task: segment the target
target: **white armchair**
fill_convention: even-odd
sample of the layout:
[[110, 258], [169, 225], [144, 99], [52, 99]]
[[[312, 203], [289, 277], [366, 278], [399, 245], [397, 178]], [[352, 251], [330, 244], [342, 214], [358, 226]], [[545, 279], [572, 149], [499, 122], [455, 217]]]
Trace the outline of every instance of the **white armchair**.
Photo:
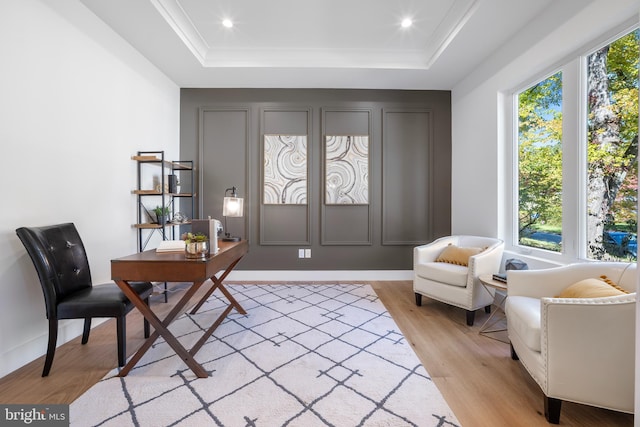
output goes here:
[[[544, 403], [545, 416], [550, 423], [558, 424], [563, 400], [630, 413], [634, 412], [635, 315], [636, 263], [601, 262], [575, 264], [543, 270], [507, 271], [508, 291], [506, 310], [508, 335], [511, 343], [511, 357], [519, 361], [538, 384], [545, 396]], [[555, 298], [568, 286], [584, 279], [597, 278], [603, 275], [630, 293], [617, 296], [594, 298]]]
[[[474, 322], [476, 310], [484, 307], [488, 313], [494, 298], [493, 290], [487, 290], [479, 281], [478, 277], [483, 274], [498, 273], [500, 266], [505, 242], [499, 239], [486, 237], [457, 235], [440, 238], [428, 244], [414, 248], [414, 276], [413, 287], [417, 305], [421, 306], [423, 296], [465, 309], [467, 325], [471, 326]], [[449, 244], [464, 248], [484, 248], [481, 252], [468, 258], [468, 265], [459, 265], [435, 261]]]

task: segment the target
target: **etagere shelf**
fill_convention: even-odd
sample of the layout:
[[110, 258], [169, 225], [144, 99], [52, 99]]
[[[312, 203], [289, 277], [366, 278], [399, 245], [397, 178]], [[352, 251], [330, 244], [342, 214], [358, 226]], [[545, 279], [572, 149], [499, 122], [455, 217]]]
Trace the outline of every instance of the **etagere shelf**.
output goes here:
[[[184, 160], [170, 161], [166, 159], [164, 151], [139, 151], [132, 158], [137, 164], [137, 187], [131, 192], [137, 196], [137, 221], [133, 226], [137, 231], [137, 244], [139, 253], [146, 250], [152, 237], [156, 232], [160, 233], [162, 240], [174, 239], [181, 232], [180, 227], [190, 225], [192, 221], [183, 219], [177, 220], [176, 213], [187, 210], [191, 216], [195, 211], [194, 199], [196, 195], [192, 192], [194, 181], [194, 162], [190, 160]], [[159, 223], [157, 217], [153, 212], [155, 207], [164, 207], [168, 210], [167, 222]], [[167, 301], [166, 284], [165, 282], [165, 301]], [[180, 189], [186, 189], [191, 192], [181, 192]]]

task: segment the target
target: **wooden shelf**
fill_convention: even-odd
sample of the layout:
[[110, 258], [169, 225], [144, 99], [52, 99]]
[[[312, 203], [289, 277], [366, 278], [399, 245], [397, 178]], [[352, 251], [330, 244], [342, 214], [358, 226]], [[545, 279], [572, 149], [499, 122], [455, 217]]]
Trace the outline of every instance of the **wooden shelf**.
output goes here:
[[191, 170], [194, 168], [190, 165], [185, 164], [178, 162], [169, 162], [173, 167], [174, 170]]
[[153, 155], [135, 155], [130, 158], [136, 161], [142, 162], [153, 163], [161, 163], [167, 167], [173, 168], [173, 170], [192, 170], [193, 168], [191, 165], [184, 163], [177, 162], [165, 160], [163, 160]]
[[[159, 224], [155, 223], [145, 223], [141, 224], [134, 224], [133, 227], [140, 229], [158, 229], [162, 227]], [[186, 225], [191, 224], [191, 221], [186, 221], [184, 222], [176, 223], [170, 222], [172, 223], [167, 223], [163, 226], [167, 227], [174, 226]]]
[[194, 193], [162, 193], [154, 190], [132, 190], [132, 194], [145, 195], [155, 195], [160, 196], [163, 194], [166, 196], [181, 197], [192, 197], [196, 194]]
[[142, 224], [136, 224], [132, 225], [136, 228], [141, 229], [157, 229], [161, 228], [159, 224], [155, 223], [144, 223]]
[[160, 195], [163, 193], [153, 190], [132, 190], [133, 195], [134, 194], [147, 195]]

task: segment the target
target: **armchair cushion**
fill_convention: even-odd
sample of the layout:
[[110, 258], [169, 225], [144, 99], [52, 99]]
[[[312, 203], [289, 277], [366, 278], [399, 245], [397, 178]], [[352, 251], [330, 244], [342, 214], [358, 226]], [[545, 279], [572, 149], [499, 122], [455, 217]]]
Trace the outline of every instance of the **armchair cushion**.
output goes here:
[[419, 277], [437, 282], [445, 283], [449, 285], [463, 287], [467, 287], [468, 268], [464, 266], [453, 264], [437, 262], [430, 262], [432, 263], [418, 264], [415, 267], [415, 274]]
[[616, 296], [625, 294], [628, 292], [622, 290], [605, 276], [601, 276], [601, 278], [587, 278], [574, 283], [563, 290], [557, 297], [560, 298], [594, 298]]
[[513, 316], [509, 317], [508, 325], [511, 330], [517, 333], [517, 334], [528, 348], [536, 352], [541, 352], [541, 320], [540, 299], [522, 296], [509, 296], [509, 304], [511, 311], [519, 313], [518, 316]]
[[436, 260], [436, 262], [447, 263], [459, 265], [464, 266], [468, 266], [469, 257], [476, 255], [483, 251], [486, 248], [472, 247], [460, 247], [454, 244], [450, 244], [445, 247]]

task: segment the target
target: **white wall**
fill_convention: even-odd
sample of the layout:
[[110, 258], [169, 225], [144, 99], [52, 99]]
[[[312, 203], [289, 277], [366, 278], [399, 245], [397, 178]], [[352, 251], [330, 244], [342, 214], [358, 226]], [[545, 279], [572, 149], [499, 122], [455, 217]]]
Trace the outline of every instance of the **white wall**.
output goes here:
[[[46, 348], [47, 330], [43, 297], [36, 273], [14, 230], [19, 227], [75, 222], [88, 251], [94, 284], [110, 281], [110, 259], [136, 251], [136, 236], [132, 225], [135, 221], [135, 197], [130, 193], [136, 182], [135, 162], [130, 159], [137, 150], [152, 149], [165, 150], [170, 158], [177, 158], [179, 151], [179, 88], [141, 56], [76, 0], [3, 0], [0, 4], [0, 133], [2, 207], [0, 217], [0, 378], [44, 353]], [[82, 320], [61, 321], [59, 344], [81, 334]]]

